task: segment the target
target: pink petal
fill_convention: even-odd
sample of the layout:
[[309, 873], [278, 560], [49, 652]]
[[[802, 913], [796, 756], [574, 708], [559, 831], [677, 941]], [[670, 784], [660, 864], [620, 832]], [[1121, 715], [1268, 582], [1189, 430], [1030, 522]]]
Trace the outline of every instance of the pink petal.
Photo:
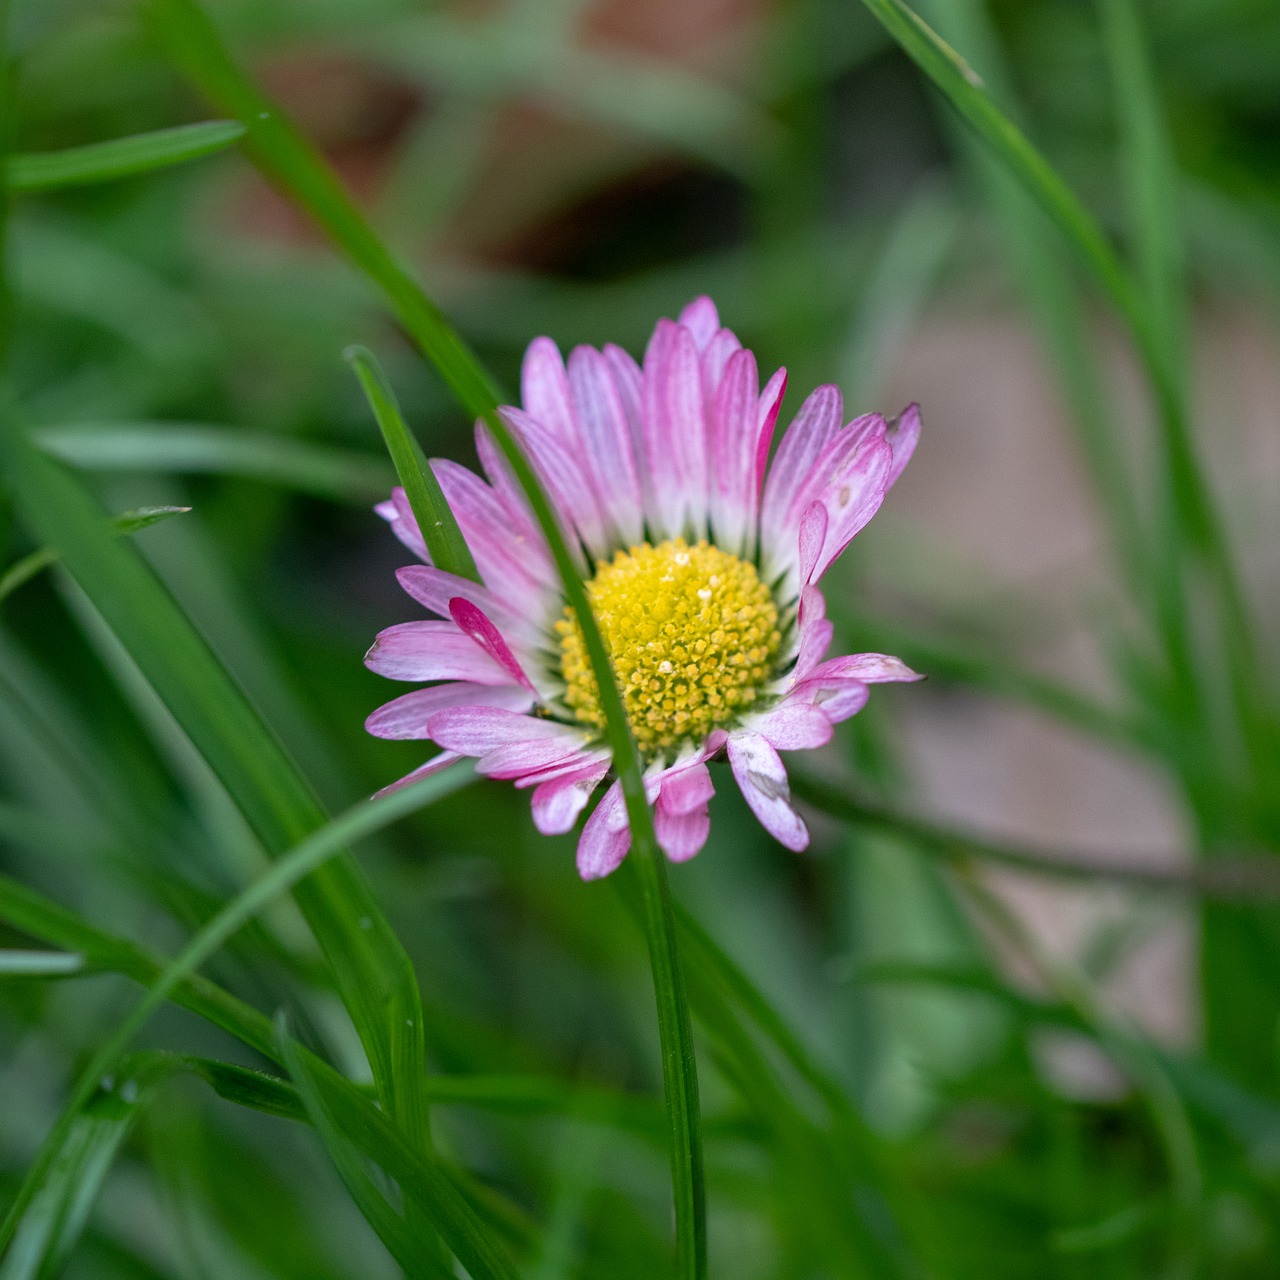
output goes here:
[[509, 744], [542, 740], [557, 741], [581, 747], [586, 741], [585, 733], [553, 721], [516, 713], [496, 707], [466, 706], [439, 711], [430, 718], [428, 726], [431, 738], [441, 745], [465, 755], [479, 757]]
[[815, 389], [805, 401], [784, 435], [767, 477], [762, 504], [762, 531], [767, 549], [771, 549], [786, 536], [794, 507], [798, 516], [805, 504], [797, 506], [803, 487], [811, 480], [816, 462], [839, 428], [843, 410], [843, 400], [837, 387], [825, 385]]
[[513, 711], [527, 711], [534, 701], [526, 691], [507, 685], [488, 686], [465, 682], [457, 682], [432, 686], [412, 691], [385, 704], [366, 718], [365, 727], [372, 736], [394, 740], [431, 738], [426, 724], [430, 716], [447, 708], [469, 705], [483, 705], [500, 707]]
[[823, 494], [823, 504], [827, 509], [829, 520], [827, 535], [813, 573], [813, 578], [818, 579], [878, 510], [887, 490], [893, 459], [892, 448], [882, 439], [869, 439], [857, 452], [849, 465]]
[[605, 357], [590, 347], [578, 347], [570, 354], [568, 377], [576, 408], [582, 448], [584, 470], [591, 475], [610, 529], [627, 547], [639, 543], [643, 536], [643, 498], [633, 453], [631, 431], [624, 405]]
[[464, 757], [449, 751], [441, 751], [424, 764], [376, 793], [374, 799], [391, 794], [421, 779], [443, 771]]
[[585, 824], [577, 849], [577, 868], [582, 879], [587, 881], [602, 878], [613, 872], [619, 866], [630, 847], [631, 837], [620, 783], [614, 782]]
[[431, 464], [470, 548], [483, 581], [508, 606], [521, 612], [541, 609], [545, 591], [559, 592], [559, 580], [540, 533], [529, 531], [526, 514], [513, 509], [499, 494], [471, 471], [449, 460], [433, 460]]
[[770, 379], [760, 396], [758, 406], [758, 432], [755, 463], [755, 476], [757, 495], [762, 491], [771, 446], [781, 405], [787, 385], [787, 374], [785, 368], [780, 368]]
[[816, 566], [820, 558], [827, 535], [829, 519], [825, 506], [820, 501], [813, 501], [805, 510], [801, 519], [798, 538], [799, 579], [802, 586], [807, 586], [812, 580]]
[[375, 512], [390, 524], [397, 539], [421, 560], [430, 563], [431, 558], [414, 518], [403, 488], [397, 486], [392, 492], [390, 499], [376, 505]]
[[774, 747], [759, 734], [746, 730], [738, 730], [731, 734], [728, 741], [729, 760], [736, 780], [752, 812], [771, 835], [786, 847], [794, 851], [800, 851], [808, 847], [809, 835], [806, 826], [790, 804], [790, 793], [785, 769]]
[[696, 298], [683, 309], [679, 317], [679, 323], [689, 329], [700, 351], [705, 349], [720, 328], [720, 320], [714, 302], [708, 297], [703, 295]]
[[868, 683], [906, 681], [917, 681], [925, 678], [912, 670], [898, 658], [878, 653], [865, 653], [834, 658], [813, 669], [808, 678], [812, 680], [841, 679], [853, 679]]
[[548, 738], [509, 742], [494, 748], [478, 758], [475, 770], [481, 775], [501, 779], [517, 779], [573, 761], [580, 757], [583, 744], [581, 740], [569, 740]]
[[742, 349], [741, 342], [729, 329], [720, 329], [701, 353], [701, 364], [704, 401], [709, 404], [713, 401], [729, 361], [733, 355]]
[[498, 629], [482, 610], [470, 601], [460, 596], [454, 596], [449, 603], [449, 612], [457, 627], [471, 639], [509, 674], [515, 682], [532, 694], [536, 695], [536, 690]]
[[607, 544], [607, 526], [596, 489], [583, 463], [580, 446], [576, 439], [563, 440], [538, 418], [520, 409], [504, 407], [502, 416], [530, 456], [544, 484], [550, 491], [559, 512], [568, 518], [584, 543], [595, 553], [600, 554]]
[[610, 761], [607, 759], [568, 771], [536, 786], [531, 799], [532, 814], [536, 828], [544, 835], [563, 834], [571, 829], [597, 786], [608, 772]]
[[533, 417], [539, 420], [564, 447], [569, 448], [579, 439], [569, 382], [559, 349], [551, 338], [541, 337], [534, 340], [527, 349], [522, 365], [521, 394], [523, 408]]
[[919, 439], [922, 424], [919, 406], [913, 402], [900, 415], [889, 422], [886, 437], [893, 451], [893, 464], [886, 487], [891, 487], [896, 481], [913, 455]]
[[486, 613], [503, 632], [522, 648], [536, 647], [544, 642], [544, 634], [538, 619], [522, 617], [501, 603], [493, 593], [481, 585], [427, 565], [411, 565], [396, 570], [396, 577], [405, 592], [427, 609], [443, 618], [450, 618], [449, 601], [457, 596], [468, 600]]
[[660, 801], [655, 814], [655, 834], [659, 845], [670, 861], [678, 863], [689, 860], [703, 849], [709, 834], [710, 826], [709, 812], [706, 805], [687, 813], [673, 813], [662, 806]]
[[508, 684], [509, 675], [450, 622], [416, 621], [393, 626], [379, 633], [364, 659], [367, 668], [390, 679], [413, 681], [459, 680], [489, 685]]
[[747, 722], [752, 730], [764, 737], [777, 750], [805, 750], [818, 748], [830, 741], [833, 733], [832, 721], [817, 705], [791, 696], [761, 715], [750, 717]]
[[739, 350], [728, 362], [711, 407], [709, 442], [709, 500], [711, 521], [717, 546], [731, 553], [741, 555], [747, 550], [748, 530], [755, 527], [757, 499], [754, 471], [758, 408], [758, 378], [755, 359], [750, 350]]
[[657, 325], [645, 356], [643, 428], [653, 507], [648, 512], [650, 524], [660, 537], [678, 537], [690, 527], [695, 538], [705, 533], [706, 475], [705, 426], [697, 351], [690, 330], [663, 320]]
[[829, 680], [809, 679], [798, 683], [788, 697], [789, 701], [801, 700], [809, 702], [820, 709], [822, 713], [833, 725], [844, 721], [861, 711], [868, 701], [870, 690], [868, 685], [856, 680]]
[[705, 806], [715, 793], [710, 773], [705, 763], [699, 761], [688, 767], [681, 767], [668, 773], [660, 782], [659, 804], [670, 813], [683, 815]]

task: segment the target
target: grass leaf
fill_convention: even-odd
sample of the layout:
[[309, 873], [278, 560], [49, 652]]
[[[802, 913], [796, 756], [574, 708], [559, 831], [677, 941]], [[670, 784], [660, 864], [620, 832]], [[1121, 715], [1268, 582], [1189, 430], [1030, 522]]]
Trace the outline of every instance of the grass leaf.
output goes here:
[[373, 355], [366, 348], [355, 346], [343, 353], [356, 373], [376, 419], [415, 518], [434, 565], [444, 571], [479, 583], [480, 577], [471, 553], [427, 459], [403, 418], [393, 390]]
[[149, 472], [240, 476], [278, 484], [319, 497], [363, 504], [386, 496], [395, 475], [382, 458], [363, 452], [221, 426], [172, 422], [92, 423], [40, 428], [33, 436], [42, 449], [79, 470], [115, 472]]
[[[56, 551], [51, 548], [42, 548], [20, 559], [0, 576], [0, 602], [39, 573], [57, 562], [58, 558]], [[128, 535], [149, 527], [174, 515], [188, 513], [192, 508], [177, 506], [160, 506], [143, 508], [123, 513], [110, 521], [110, 526], [118, 535]]]
[[226, 149], [245, 135], [244, 126], [237, 121], [214, 120], [170, 128], [53, 152], [14, 154], [8, 159], [7, 176], [9, 191], [24, 194], [98, 183], [144, 173], [201, 158]]

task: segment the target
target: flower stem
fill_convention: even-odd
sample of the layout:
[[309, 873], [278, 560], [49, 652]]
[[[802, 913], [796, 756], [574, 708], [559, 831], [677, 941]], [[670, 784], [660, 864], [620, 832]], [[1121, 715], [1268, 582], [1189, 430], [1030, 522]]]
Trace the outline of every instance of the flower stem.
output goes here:
[[[677, 1275], [683, 1280], [699, 1280], [707, 1274], [704, 1168], [700, 1123], [699, 1087], [685, 980], [676, 944], [674, 912], [664, 857], [653, 839], [638, 840], [633, 836], [632, 858], [640, 882], [644, 919], [657, 1004], [666, 1108], [672, 1135], [671, 1165], [676, 1212]], [[689, 1206], [695, 1211], [681, 1213], [681, 1206]]]

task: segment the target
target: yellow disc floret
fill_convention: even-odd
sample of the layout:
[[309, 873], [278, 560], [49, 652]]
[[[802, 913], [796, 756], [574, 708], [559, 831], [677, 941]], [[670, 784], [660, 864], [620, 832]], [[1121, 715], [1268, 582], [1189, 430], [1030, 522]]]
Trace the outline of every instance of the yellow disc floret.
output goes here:
[[[612, 561], [601, 564], [586, 589], [616, 673], [637, 741], [646, 759], [702, 737], [751, 706], [771, 673], [779, 644], [778, 613], [769, 591], [752, 564], [702, 541], [691, 547], [679, 538], [654, 546], [644, 543], [616, 553]], [[560, 636], [566, 704], [580, 722], [597, 728], [605, 725], [598, 689], [575, 613], [569, 607], [556, 626]]]

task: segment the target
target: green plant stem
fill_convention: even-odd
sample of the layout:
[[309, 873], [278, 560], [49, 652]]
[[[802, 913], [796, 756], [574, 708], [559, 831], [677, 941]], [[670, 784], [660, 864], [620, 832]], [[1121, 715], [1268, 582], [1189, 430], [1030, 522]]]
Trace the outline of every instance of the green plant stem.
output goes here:
[[529, 463], [499, 415], [497, 386], [422, 288], [386, 248], [321, 157], [232, 61], [213, 25], [194, 0], [143, 0], [143, 7], [176, 62], [220, 108], [245, 123], [244, 148], [266, 176], [307, 213], [382, 290], [405, 329], [440, 372], [464, 408], [484, 421], [513, 471], [546, 538], [569, 604], [579, 619], [606, 718], [606, 732], [625, 800], [634, 857], [646, 882], [645, 921], [657, 1003], [665, 1091], [671, 1128], [673, 1194], [675, 1199], [677, 1274], [684, 1280], [695, 1280], [706, 1275], [705, 1194], [696, 1066], [686, 992], [672, 920], [669, 891], [644, 787], [642, 765], [604, 644], [558, 517]]

